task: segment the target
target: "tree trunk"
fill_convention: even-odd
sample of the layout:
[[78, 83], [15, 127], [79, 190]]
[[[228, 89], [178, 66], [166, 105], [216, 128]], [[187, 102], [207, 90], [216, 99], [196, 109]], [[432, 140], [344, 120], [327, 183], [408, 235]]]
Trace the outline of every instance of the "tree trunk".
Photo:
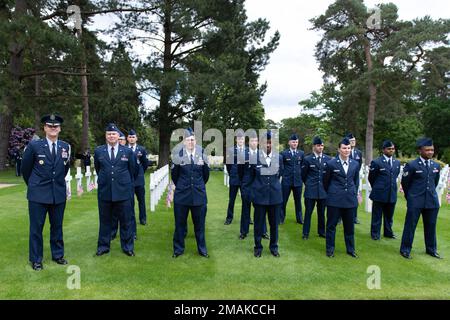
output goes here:
[[171, 130], [172, 126], [169, 122], [169, 109], [171, 90], [170, 80], [167, 79], [172, 67], [172, 57], [171, 20], [171, 13], [172, 9], [170, 1], [167, 1], [165, 11], [164, 34], [164, 52], [163, 73], [163, 77], [160, 94], [160, 103], [158, 116], [159, 132], [159, 152], [158, 169], [169, 163]]
[[[8, 70], [9, 76], [6, 95], [6, 104], [0, 111], [0, 135], [3, 139], [0, 139], [0, 170], [4, 170], [7, 164], [9, 136], [13, 125], [13, 115], [17, 102], [17, 96], [20, 86], [20, 75], [22, 71], [23, 61], [24, 47], [16, 41], [16, 40], [13, 36], [8, 48], [10, 55]], [[27, 8], [27, 0], [16, 0], [15, 4], [15, 8], [12, 19], [14, 20], [18, 20], [26, 14]]]
[[373, 66], [372, 57], [370, 51], [370, 46], [367, 41], [365, 44], [365, 53], [369, 76], [369, 104], [368, 109], [366, 129], [365, 150], [365, 165], [369, 165], [373, 158], [373, 149], [374, 127], [375, 113], [376, 107], [377, 89], [370, 74], [373, 70]]
[[[81, 148], [81, 152], [86, 151], [89, 147], [89, 109], [88, 86], [87, 75], [83, 75], [81, 77], [82, 108], [82, 131]], [[81, 65], [81, 73], [86, 74], [87, 71], [86, 58], [83, 39], [82, 38], [82, 29], [77, 30], [77, 35], [80, 41], [80, 45], [82, 46]]]
[[[82, 135], [81, 148], [81, 152], [83, 152], [89, 148], [89, 107], [88, 92], [88, 88], [87, 75], [82, 75], [81, 78], [82, 105], [83, 106], [82, 113]], [[82, 63], [81, 72], [85, 74], [87, 70], [86, 65], [84, 61]]]
[[39, 105], [40, 99], [40, 76], [36, 76], [35, 79], [35, 108], [33, 108], [34, 110], [34, 129], [36, 130], [36, 134], [40, 135], [39, 134], [40, 128], [41, 128], [40, 119], [41, 117], [39, 108], [40, 104]]
[[[13, 124], [13, 118], [11, 113], [7, 110], [3, 110], [0, 116], [0, 136], [5, 138], [0, 139], [0, 170], [4, 170], [6, 168], [8, 161], [8, 148], [9, 138]], [[5, 106], [5, 109], [8, 109], [8, 106]]]

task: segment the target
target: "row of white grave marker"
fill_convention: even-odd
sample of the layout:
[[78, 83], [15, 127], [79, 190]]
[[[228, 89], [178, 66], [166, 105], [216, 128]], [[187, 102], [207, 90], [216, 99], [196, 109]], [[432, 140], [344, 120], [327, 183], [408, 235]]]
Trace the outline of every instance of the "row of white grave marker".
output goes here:
[[[150, 189], [150, 210], [155, 211], [156, 204], [158, 203], [165, 191], [169, 183], [169, 166], [167, 165], [163, 167], [150, 174], [150, 179], [149, 183]], [[77, 183], [77, 193], [79, 197], [83, 192], [83, 178], [85, 178], [86, 188], [87, 191], [90, 192], [98, 187], [97, 182], [97, 174], [94, 169], [92, 173], [89, 166], [87, 166], [84, 176], [80, 167], [75, 168], [77, 171], [74, 177]], [[66, 182], [66, 187], [67, 199], [70, 199], [72, 195], [71, 182], [73, 179], [70, 168], [65, 178]]]
[[150, 180], [149, 184], [150, 186], [150, 210], [154, 213], [156, 205], [164, 193], [166, 189], [169, 184], [169, 165], [165, 165], [165, 166], [160, 168], [154, 172], [150, 174]]
[[[363, 165], [360, 170], [359, 181], [360, 179], [358, 194], [361, 194], [364, 189], [365, 191], [365, 211], [371, 214], [372, 210], [372, 200], [369, 199], [371, 188], [368, 178], [369, 170], [369, 166]], [[440, 180], [436, 189], [438, 196], [440, 205], [442, 205], [442, 197], [446, 189], [450, 187], [450, 171], [448, 163], [440, 172]], [[401, 166], [399, 174], [397, 178], [397, 183], [399, 187], [397, 192], [402, 192], [400, 185], [402, 175], [404, 166]], [[225, 164], [224, 166], [224, 185], [229, 187], [229, 175], [227, 171]]]

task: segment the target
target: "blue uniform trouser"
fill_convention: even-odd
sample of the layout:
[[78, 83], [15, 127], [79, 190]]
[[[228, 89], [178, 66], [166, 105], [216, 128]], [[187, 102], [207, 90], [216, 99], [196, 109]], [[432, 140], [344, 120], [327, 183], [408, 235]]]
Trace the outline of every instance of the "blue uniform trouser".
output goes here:
[[392, 224], [393, 226], [393, 217], [396, 203], [387, 203], [375, 201], [374, 200], [372, 209], [371, 230], [371, 238], [379, 238], [380, 236], [382, 221], [383, 219], [384, 233], [384, 237], [392, 237], [393, 235]]
[[344, 236], [346, 247], [347, 253], [351, 253], [355, 251], [354, 234], [354, 212], [358, 208], [343, 208], [328, 206], [327, 209], [326, 237], [326, 249], [328, 254], [334, 252], [335, 246], [335, 238], [336, 228], [339, 218], [342, 218], [343, 225], [344, 231]]
[[249, 232], [250, 221], [251, 211], [251, 202], [249, 198], [250, 197], [244, 197], [243, 195], [242, 200], [241, 220], [240, 223], [240, 234], [247, 235]]
[[296, 221], [299, 223], [303, 223], [302, 210], [301, 199], [302, 187], [297, 187], [286, 185], [282, 185], [283, 202], [283, 206], [282, 208], [280, 221], [284, 223], [286, 216], [286, 209], [287, 203], [289, 199], [291, 191], [292, 190], [294, 198], [295, 206]]
[[118, 201], [116, 202], [98, 200], [99, 212], [99, 216], [100, 224], [99, 229], [98, 246], [97, 251], [105, 251], [110, 249], [110, 245], [113, 222], [113, 217], [117, 216], [120, 226], [120, 238], [122, 250], [127, 251], [132, 251], [134, 248], [134, 241], [132, 229], [131, 204], [131, 200]]
[[135, 194], [137, 198], [138, 202], [139, 212], [139, 219], [140, 223], [143, 223], [147, 221], [146, 209], [145, 198], [145, 186], [135, 186]]
[[[131, 204], [130, 208], [131, 212], [131, 219], [130, 224], [131, 230], [133, 237], [137, 236], [137, 229], [136, 222], [134, 206], [135, 208], [135, 203], [134, 194], [131, 200]], [[116, 237], [119, 226], [119, 218], [117, 214], [113, 214], [112, 219], [111, 235], [111, 239], [113, 239]]]
[[173, 239], [173, 250], [175, 254], [183, 254], [185, 247], [185, 238], [187, 231], [187, 221], [189, 210], [191, 213], [197, 245], [197, 249], [199, 253], [203, 254], [207, 253], [206, 243], [205, 238], [205, 225], [207, 209], [207, 205], [194, 206], [190, 206], [178, 204], [174, 203], [175, 229]]
[[241, 193], [242, 195], [242, 191], [241, 186], [237, 185], [230, 185], [229, 188], [229, 200], [228, 204], [227, 215], [226, 220], [232, 221], [234, 216], [234, 208], [235, 202], [239, 189], [241, 189]]
[[21, 176], [21, 164], [22, 160], [18, 159], [17, 161], [16, 159], [16, 166], [15, 164], [16, 172], [16, 176]]
[[278, 227], [280, 215], [282, 204], [272, 205], [262, 205], [254, 204], [254, 232], [255, 250], [262, 250], [263, 248], [261, 241], [264, 233], [264, 227], [267, 215], [270, 227], [270, 243], [269, 247], [271, 251], [278, 251]]
[[318, 227], [318, 234], [325, 236], [325, 215], [326, 203], [326, 199], [318, 199], [304, 198], [305, 206], [305, 214], [303, 228], [303, 235], [309, 236], [310, 231], [311, 219], [312, 213], [317, 202]]
[[63, 226], [63, 219], [66, 202], [58, 204], [46, 204], [29, 201], [29, 219], [30, 223], [29, 244], [29, 261], [33, 263], [36, 262], [41, 263], [43, 258], [43, 238], [42, 233], [47, 213], [48, 211], [50, 226], [50, 244], [52, 256], [54, 260], [64, 257]]
[[428, 253], [432, 253], [436, 252], [437, 248], [436, 233], [436, 225], [439, 208], [426, 209], [424, 208], [409, 208], [408, 206], [403, 232], [402, 241], [400, 251], [406, 253], [410, 253], [411, 251], [414, 238], [415, 231], [420, 215], [422, 214], [426, 252]]

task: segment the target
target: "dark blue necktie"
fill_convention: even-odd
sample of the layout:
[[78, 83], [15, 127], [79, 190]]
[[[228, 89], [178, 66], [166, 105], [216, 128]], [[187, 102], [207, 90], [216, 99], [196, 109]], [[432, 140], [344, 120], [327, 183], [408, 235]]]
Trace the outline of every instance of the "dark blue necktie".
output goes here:
[[52, 156], [54, 162], [56, 159], [56, 145], [53, 141], [52, 146]]
[[193, 155], [191, 153], [190, 157], [191, 165], [195, 164], [194, 163]]
[[115, 159], [114, 152], [114, 147], [111, 147], [111, 161], [112, 163]]

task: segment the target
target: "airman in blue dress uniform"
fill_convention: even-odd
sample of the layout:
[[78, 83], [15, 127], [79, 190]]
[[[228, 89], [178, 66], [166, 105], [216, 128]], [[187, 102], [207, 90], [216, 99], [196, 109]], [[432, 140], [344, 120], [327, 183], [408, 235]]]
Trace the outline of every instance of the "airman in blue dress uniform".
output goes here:
[[[146, 207], [145, 202], [145, 173], [149, 165], [149, 162], [147, 158], [147, 153], [144, 147], [136, 143], [138, 139], [137, 135], [135, 130], [131, 129], [128, 134], [127, 138], [128, 142], [128, 147], [132, 149], [135, 155], [139, 172], [137, 178], [134, 183], [134, 192], [137, 198], [139, 207], [139, 220], [141, 225], [146, 225], [147, 223]], [[134, 233], [136, 236], [136, 218], [133, 219], [134, 223]], [[133, 211], [133, 216], [135, 216], [134, 209], [134, 196], [132, 205]]]
[[[259, 151], [258, 146], [258, 137], [255, 131], [251, 131], [249, 135], [249, 144], [245, 151], [245, 162], [243, 171], [241, 187], [242, 203], [240, 234], [239, 239], [243, 240], [248, 236], [250, 224], [252, 224], [251, 217], [251, 207], [252, 203], [251, 194], [251, 184], [253, 165], [256, 165]], [[267, 232], [267, 228], [266, 221], [264, 221], [263, 230], [263, 238], [269, 239]]]
[[174, 205], [175, 227], [173, 239], [173, 257], [176, 258], [184, 253], [185, 247], [185, 238], [187, 231], [187, 220], [189, 212], [191, 212], [197, 244], [198, 253], [203, 257], [209, 257], [206, 245], [205, 236], [205, 222], [207, 210], [207, 203], [206, 184], [209, 179], [209, 170], [208, 159], [202, 148], [196, 144], [195, 135], [191, 128], [185, 129], [184, 140], [184, 147], [180, 150], [175, 150], [173, 155], [171, 173], [172, 180], [175, 184], [174, 201]]
[[325, 214], [327, 193], [326, 192], [323, 185], [323, 175], [326, 167], [326, 163], [331, 159], [331, 157], [323, 153], [324, 145], [320, 137], [315, 137], [313, 140], [313, 153], [305, 157], [302, 167], [301, 172], [305, 187], [304, 197], [305, 207], [305, 215], [303, 227], [303, 239], [308, 239], [310, 230], [311, 220], [312, 213], [317, 202], [318, 228], [318, 235], [323, 238], [325, 238]]
[[288, 145], [289, 143], [290, 148], [283, 151], [281, 155], [282, 155], [284, 170], [282, 180], [283, 200], [283, 204], [280, 221], [280, 225], [284, 223], [286, 216], [286, 207], [291, 191], [293, 192], [295, 207], [296, 222], [303, 225], [301, 197], [302, 189], [302, 178], [301, 169], [304, 157], [304, 152], [298, 149], [298, 137], [296, 134], [292, 134], [289, 139]]
[[[359, 167], [358, 171], [359, 170], [361, 169], [363, 160], [362, 153], [357, 147], [356, 149], [356, 140], [355, 136], [351, 133], [348, 133], [346, 137], [348, 138], [351, 144], [351, 148], [350, 159], [354, 160], [358, 163]], [[354, 221], [355, 225], [360, 223], [357, 217], [357, 210], [355, 210], [355, 214]], [[356, 186], [357, 192], [358, 194], [359, 186], [359, 179], [358, 182]]]
[[[111, 240], [113, 240], [116, 238], [118, 229], [119, 227], [119, 221], [118, 216], [114, 215], [113, 214], [112, 221], [112, 229]], [[118, 141], [120, 145], [125, 146], [126, 146], [127, 140], [126, 142], [126, 138], [122, 131], [119, 130], [119, 137]], [[135, 218], [136, 217], [132, 216], [133, 224], [133, 229], [134, 231], [135, 222]], [[137, 240], [136, 235], [134, 235], [134, 239]]]
[[64, 265], [68, 263], [64, 258], [63, 223], [64, 212], [66, 203], [66, 183], [65, 178], [70, 166], [70, 144], [58, 139], [63, 119], [59, 115], [51, 114], [41, 118], [46, 136], [46, 138], [33, 141], [30, 142], [25, 150], [22, 162], [22, 171], [24, 180], [28, 187], [27, 192], [27, 196], [29, 207], [30, 228], [29, 247], [29, 260], [33, 269], [37, 271], [42, 270], [43, 250], [43, 239], [42, 234], [47, 212], [49, 216], [50, 226], [50, 244], [52, 255], [52, 260], [59, 264]]
[[351, 150], [349, 138], [345, 138], [339, 143], [338, 156], [328, 161], [326, 167], [324, 177], [324, 187], [328, 197], [326, 201], [327, 207], [326, 238], [326, 255], [329, 257], [334, 257], [335, 245], [335, 233], [339, 218], [342, 218], [344, 230], [344, 235], [347, 253], [354, 258], [358, 257], [355, 251], [354, 234], [354, 213], [357, 209], [358, 202], [357, 197], [357, 183], [359, 179], [359, 166], [357, 162], [349, 158]]
[[396, 237], [392, 229], [393, 221], [393, 217], [397, 200], [397, 178], [400, 172], [400, 162], [393, 157], [395, 150], [395, 146], [392, 141], [387, 140], [383, 142], [382, 149], [383, 155], [378, 158], [373, 160], [370, 165], [370, 169], [368, 179], [372, 189], [369, 198], [373, 201], [371, 227], [371, 236], [373, 240], [379, 240], [382, 221], [382, 216], [384, 221], [384, 237], [396, 239]]
[[407, 202], [407, 210], [403, 232], [400, 253], [404, 258], [410, 259], [415, 230], [421, 214], [423, 222], [426, 253], [431, 256], [437, 258], [441, 258], [437, 251], [436, 230], [436, 226], [439, 207], [439, 202], [436, 190], [440, 177], [440, 165], [431, 160], [434, 154], [434, 150], [433, 141], [428, 138], [422, 138], [417, 141], [416, 145], [419, 150], [420, 156], [416, 159], [406, 164], [404, 168], [401, 183]]
[[282, 189], [280, 179], [283, 173], [283, 161], [282, 156], [272, 149], [272, 133], [268, 131], [259, 153], [257, 163], [252, 165], [251, 180], [252, 200], [255, 209], [254, 218], [254, 242], [255, 240], [254, 253], [254, 257], [261, 257], [263, 247], [261, 242], [263, 235], [263, 231], [265, 220], [267, 214], [270, 227], [270, 244], [269, 246], [271, 254], [276, 257], [280, 256], [278, 249], [278, 227], [283, 201]]
[[234, 209], [236, 197], [239, 190], [241, 191], [241, 200], [242, 198], [242, 186], [243, 170], [245, 159], [245, 136], [243, 130], [237, 130], [236, 135], [236, 145], [226, 151], [226, 165], [227, 171], [229, 175], [229, 199], [226, 219], [224, 224], [227, 225], [231, 224], [234, 216]]
[[112, 231], [113, 217], [117, 216], [120, 223], [120, 236], [122, 251], [128, 256], [134, 256], [134, 241], [132, 231], [131, 215], [132, 211], [131, 205], [134, 194], [134, 181], [138, 173], [135, 156], [133, 152], [130, 148], [118, 144], [119, 130], [115, 124], [109, 124], [106, 128], [106, 138], [107, 144], [97, 147], [94, 154], [94, 164], [98, 177], [98, 196], [99, 218], [100, 221], [98, 243], [96, 255], [100, 256], [109, 252]]

